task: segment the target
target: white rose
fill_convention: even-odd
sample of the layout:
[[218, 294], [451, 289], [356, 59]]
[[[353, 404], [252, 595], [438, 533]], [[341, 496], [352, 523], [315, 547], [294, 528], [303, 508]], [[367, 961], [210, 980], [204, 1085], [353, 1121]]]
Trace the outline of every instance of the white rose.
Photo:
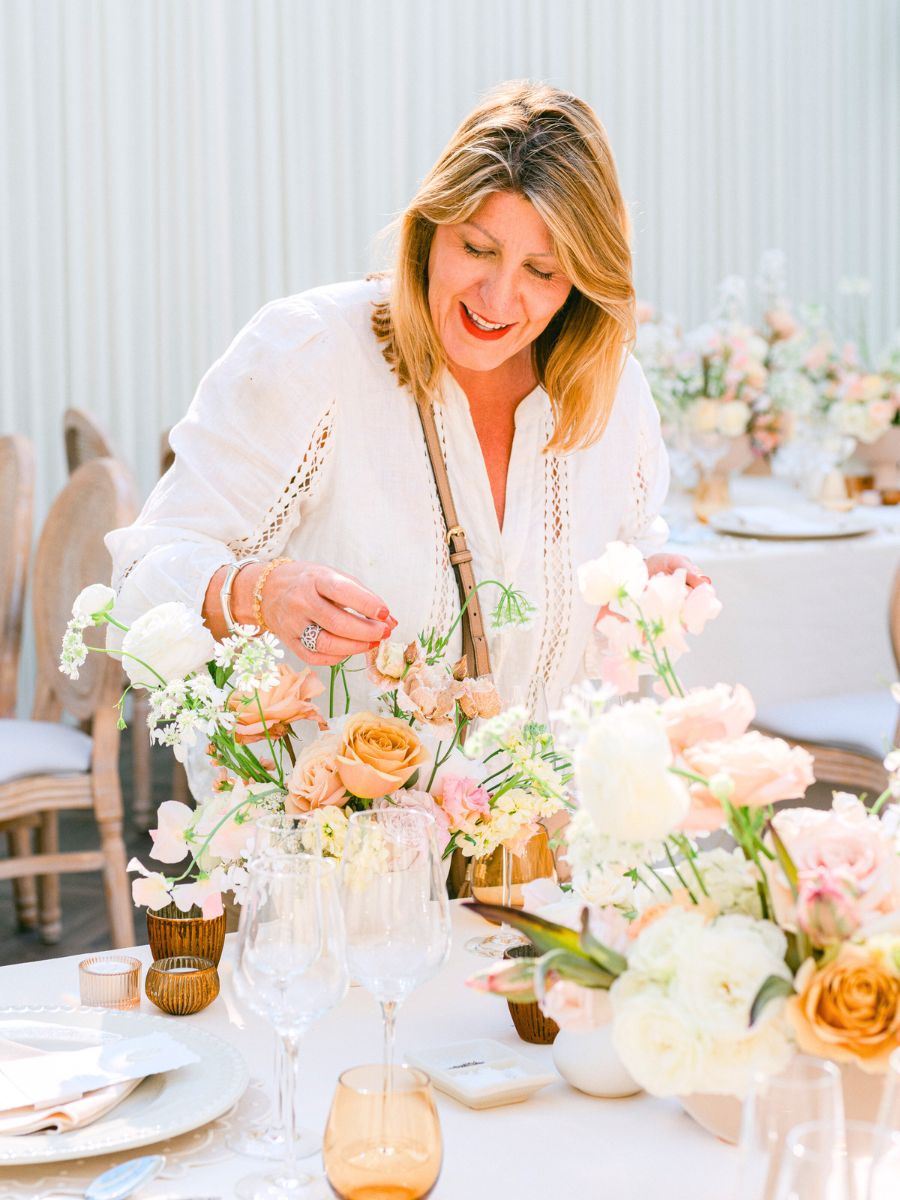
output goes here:
[[390, 678], [399, 680], [403, 676], [406, 665], [405, 658], [405, 647], [401, 642], [393, 641], [384, 641], [379, 645], [374, 664], [377, 670], [382, 674]]
[[683, 780], [669, 771], [672, 753], [663, 721], [656, 711], [636, 705], [622, 705], [594, 718], [574, 754], [574, 776], [581, 805], [590, 813], [597, 831], [627, 842], [652, 841], [665, 838], [687, 814], [690, 802], [689, 792]]
[[783, 959], [787, 948], [785, 936], [775, 925], [740, 914], [722, 916], [704, 928], [695, 953], [683, 957], [671, 993], [699, 1024], [717, 1038], [739, 1040], [747, 1036], [750, 1026], [750, 1009], [759, 989], [769, 976], [791, 977]]
[[706, 924], [704, 916], [696, 911], [687, 911], [676, 907], [650, 923], [638, 936], [629, 955], [629, 975], [643, 975], [661, 983], [667, 983], [676, 977], [683, 964], [692, 962], [702, 940]]
[[581, 565], [578, 569], [578, 584], [583, 597], [588, 604], [602, 606], [613, 603], [622, 595], [638, 598], [648, 582], [648, 573], [646, 563], [641, 553], [634, 547], [621, 542], [611, 542], [601, 557]]
[[733, 400], [720, 405], [717, 417], [717, 431], [726, 437], [737, 437], [745, 432], [751, 415], [750, 406], [743, 400]]
[[74, 601], [72, 608], [72, 615], [79, 618], [93, 619], [93, 613], [110, 610], [116, 599], [116, 594], [113, 589], [105, 585], [97, 583], [88, 586], [81, 591]]
[[651, 986], [632, 993], [621, 986], [627, 975], [614, 983], [610, 993], [614, 1015], [613, 1043], [626, 1069], [643, 1088], [657, 1096], [684, 1095], [703, 1090], [704, 1069], [709, 1057], [709, 1038], [702, 1029], [697, 1029], [688, 1016], [661, 988]]
[[689, 419], [691, 428], [696, 432], [703, 433], [711, 433], [716, 431], [717, 427], [720, 402], [706, 398], [701, 398], [692, 405], [689, 411]]
[[169, 602], [154, 607], [135, 620], [122, 642], [123, 667], [134, 687], [155, 688], [171, 681], [181, 679], [200, 669], [213, 657], [216, 642], [198, 614], [179, 602]]

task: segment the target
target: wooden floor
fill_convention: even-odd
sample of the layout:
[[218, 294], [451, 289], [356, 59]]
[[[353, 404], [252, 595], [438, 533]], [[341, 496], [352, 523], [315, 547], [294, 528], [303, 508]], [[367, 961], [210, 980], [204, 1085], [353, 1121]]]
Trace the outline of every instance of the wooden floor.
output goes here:
[[[62, 940], [51, 946], [44, 945], [36, 931], [17, 932], [12, 881], [0, 881], [0, 965], [111, 949], [102, 879], [98, 872], [61, 875], [63, 925]], [[149, 865], [148, 854], [151, 844], [148, 834], [135, 831], [131, 815], [131, 730], [122, 736], [121, 774], [125, 807], [125, 834], [128, 856], [136, 855]], [[65, 812], [60, 814], [60, 849], [97, 848], [99, 841], [92, 814], [88, 812]], [[154, 807], [168, 797], [172, 774], [172, 752], [166, 747], [154, 747], [151, 754], [154, 792]], [[146, 941], [143, 910], [135, 910], [136, 939], [138, 943]], [[0, 838], [0, 858], [6, 855], [6, 838]], [[1, 996], [0, 1003], [14, 1003], [14, 998]]]

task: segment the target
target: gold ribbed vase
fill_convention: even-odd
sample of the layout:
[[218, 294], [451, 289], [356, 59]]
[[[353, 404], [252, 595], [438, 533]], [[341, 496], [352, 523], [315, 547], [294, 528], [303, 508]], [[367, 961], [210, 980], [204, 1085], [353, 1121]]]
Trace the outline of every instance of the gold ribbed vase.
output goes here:
[[186, 913], [181, 913], [173, 903], [156, 912], [147, 910], [148, 941], [154, 960], [169, 958], [176, 956], [193, 956], [209, 960], [214, 966], [218, 965], [224, 944], [225, 930], [225, 915], [210, 919], [204, 919], [200, 909], [195, 907]]

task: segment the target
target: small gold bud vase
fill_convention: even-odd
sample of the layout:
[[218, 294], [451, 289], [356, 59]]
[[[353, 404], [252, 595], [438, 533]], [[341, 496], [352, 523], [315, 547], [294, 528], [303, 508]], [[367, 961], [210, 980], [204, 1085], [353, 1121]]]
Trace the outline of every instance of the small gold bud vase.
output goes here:
[[146, 996], [161, 1010], [173, 1016], [188, 1015], [204, 1010], [218, 995], [220, 988], [218, 974], [215, 966], [209, 959], [193, 956], [176, 956], [154, 961], [148, 969], [145, 986]]
[[184, 914], [173, 903], [157, 911], [147, 910], [147, 925], [149, 946], [155, 960], [186, 955], [209, 959], [214, 966], [218, 965], [224, 944], [226, 918], [224, 912], [218, 918], [204, 919], [201, 910], [196, 906]]
[[[520, 909], [523, 905], [522, 885], [536, 879], [547, 878], [556, 881], [556, 869], [547, 831], [542, 826], [526, 845], [522, 855], [510, 854], [511, 878], [511, 905]], [[483, 903], [502, 904], [502, 847], [498, 847], [492, 854], [484, 858], [473, 860], [472, 873], [472, 895]]]

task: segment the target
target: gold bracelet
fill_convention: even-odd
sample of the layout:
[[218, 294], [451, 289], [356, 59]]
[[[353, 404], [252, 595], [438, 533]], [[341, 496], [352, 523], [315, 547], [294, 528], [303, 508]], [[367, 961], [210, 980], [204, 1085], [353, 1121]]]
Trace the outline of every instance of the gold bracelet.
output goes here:
[[267, 631], [268, 627], [264, 620], [262, 612], [263, 589], [270, 574], [275, 568], [293, 560], [285, 557], [281, 557], [269, 562], [259, 576], [254, 587], [253, 598], [253, 622], [261, 632]]

